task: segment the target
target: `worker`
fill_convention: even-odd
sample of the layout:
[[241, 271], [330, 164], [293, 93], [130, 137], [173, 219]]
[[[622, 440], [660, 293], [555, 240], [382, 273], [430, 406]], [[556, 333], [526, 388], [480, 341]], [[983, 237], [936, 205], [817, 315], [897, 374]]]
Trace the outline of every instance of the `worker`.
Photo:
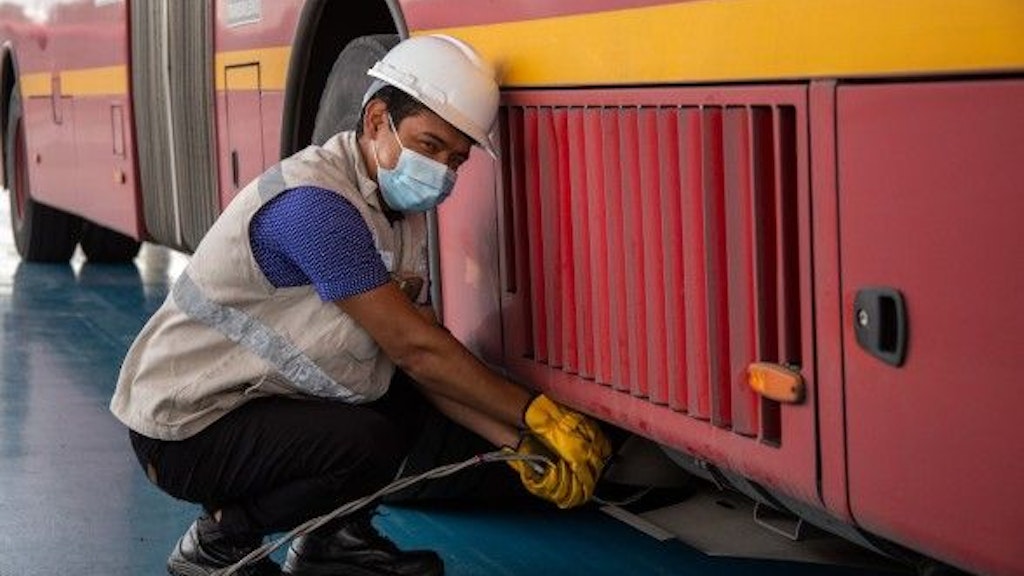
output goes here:
[[[478, 359], [434, 319], [428, 300], [425, 213], [450, 195], [459, 169], [476, 145], [495, 156], [490, 134], [497, 114], [498, 90], [492, 67], [467, 44], [445, 35], [411, 37], [397, 44], [368, 70], [370, 84], [357, 126], [281, 161], [240, 191], [205, 235], [165, 300], [136, 337], [123, 363], [109, 408], [128, 427], [131, 444], [148, 478], [169, 496], [203, 505], [203, 510], [174, 547], [167, 562], [171, 575], [211, 574], [242, 559], [273, 533], [283, 532], [388, 485], [395, 478], [417, 432], [418, 416], [428, 405], [490, 444], [524, 456], [546, 455], [550, 464], [537, 468], [519, 460], [502, 469], [531, 494], [567, 509], [588, 502], [611, 452], [609, 441], [596, 421], [503, 376]], [[434, 550], [401, 550], [371, 523], [372, 511], [339, 517], [290, 543], [283, 567], [267, 558], [245, 566], [241, 574], [333, 575], [337, 574], [442, 575], [444, 563]]]

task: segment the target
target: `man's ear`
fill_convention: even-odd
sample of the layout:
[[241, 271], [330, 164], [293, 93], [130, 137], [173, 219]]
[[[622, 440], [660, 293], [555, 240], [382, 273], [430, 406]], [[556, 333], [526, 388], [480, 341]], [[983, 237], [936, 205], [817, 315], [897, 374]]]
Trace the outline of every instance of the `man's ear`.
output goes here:
[[374, 98], [367, 103], [363, 116], [363, 132], [371, 139], [376, 138], [378, 132], [387, 122], [387, 106], [382, 100]]

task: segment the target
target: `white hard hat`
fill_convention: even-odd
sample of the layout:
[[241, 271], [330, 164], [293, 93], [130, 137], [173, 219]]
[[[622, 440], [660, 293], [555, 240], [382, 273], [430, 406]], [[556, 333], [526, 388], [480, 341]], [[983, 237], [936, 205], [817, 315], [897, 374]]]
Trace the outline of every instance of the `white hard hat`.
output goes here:
[[392, 49], [368, 71], [369, 75], [401, 90], [422, 103], [445, 120], [466, 134], [493, 156], [498, 156], [489, 134], [496, 118], [499, 94], [494, 69], [467, 44], [450, 36], [438, 35], [414, 36], [401, 42]]

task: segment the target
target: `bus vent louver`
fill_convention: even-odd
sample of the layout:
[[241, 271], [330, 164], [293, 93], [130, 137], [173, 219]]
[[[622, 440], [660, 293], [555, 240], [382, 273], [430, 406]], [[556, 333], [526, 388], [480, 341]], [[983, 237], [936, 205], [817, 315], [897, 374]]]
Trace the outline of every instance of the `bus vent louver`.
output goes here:
[[796, 120], [792, 106], [774, 105], [589, 107], [506, 106], [502, 115], [504, 190], [509, 231], [507, 258], [526, 258], [508, 269], [521, 271], [507, 280], [506, 290], [528, 292], [526, 355], [535, 361], [745, 435], [781, 442], [779, 405], [755, 395], [746, 383], [746, 367], [754, 360], [799, 365], [801, 349], [796, 188]]

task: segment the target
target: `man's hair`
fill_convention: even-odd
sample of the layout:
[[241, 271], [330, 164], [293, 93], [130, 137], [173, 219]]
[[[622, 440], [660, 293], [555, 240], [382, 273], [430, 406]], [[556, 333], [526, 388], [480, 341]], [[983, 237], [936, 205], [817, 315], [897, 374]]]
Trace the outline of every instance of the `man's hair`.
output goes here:
[[[386, 84], [369, 99], [380, 99], [385, 103], [396, 128], [404, 118], [423, 112], [427, 107], [423, 104], [398, 88]], [[356, 137], [362, 136], [366, 107], [364, 106], [356, 127]]]

